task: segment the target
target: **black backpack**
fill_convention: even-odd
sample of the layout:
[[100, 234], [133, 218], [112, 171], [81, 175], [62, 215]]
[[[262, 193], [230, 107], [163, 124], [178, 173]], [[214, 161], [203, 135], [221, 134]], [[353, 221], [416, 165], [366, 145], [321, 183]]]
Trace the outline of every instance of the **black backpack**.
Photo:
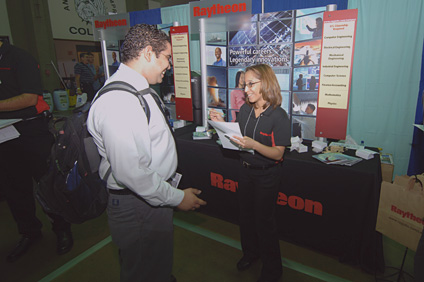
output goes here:
[[[93, 138], [88, 131], [86, 122], [91, 104], [89, 102], [75, 109], [70, 117], [65, 118], [63, 126], [55, 132], [56, 141], [53, 145], [49, 159], [49, 167], [48, 171], [40, 180], [35, 190], [35, 196], [46, 212], [56, 214], [61, 216], [70, 223], [78, 224], [97, 217], [101, 215], [106, 208], [108, 200], [108, 193], [106, 185], [106, 181], [112, 171], [110, 167], [103, 179], [99, 175], [98, 170], [101, 158], [94, 142]], [[116, 81], [108, 84], [100, 90], [93, 103], [102, 95], [110, 91], [117, 90], [124, 90], [138, 97], [146, 115], [149, 123], [150, 121], [150, 108], [142, 95], [156, 92], [149, 88], [139, 91], [129, 84], [121, 81]]]

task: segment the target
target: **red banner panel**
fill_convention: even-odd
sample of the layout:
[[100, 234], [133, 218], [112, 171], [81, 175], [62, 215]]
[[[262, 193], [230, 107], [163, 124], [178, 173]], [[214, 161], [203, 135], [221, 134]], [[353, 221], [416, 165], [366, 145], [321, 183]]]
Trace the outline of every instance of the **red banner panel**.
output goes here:
[[353, 59], [357, 19], [358, 9], [346, 10], [328, 12], [324, 12], [320, 73], [317, 115], [315, 136], [319, 137], [323, 137], [335, 139], [345, 139], [347, 126], [350, 89]]

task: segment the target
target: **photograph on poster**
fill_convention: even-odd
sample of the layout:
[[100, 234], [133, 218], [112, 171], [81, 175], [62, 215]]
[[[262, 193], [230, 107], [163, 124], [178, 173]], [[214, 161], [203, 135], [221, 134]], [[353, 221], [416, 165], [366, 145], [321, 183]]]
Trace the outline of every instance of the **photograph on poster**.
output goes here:
[[316, 113], [318, 94], [316, 93], [301, 92], [299, 93], [293, 93], [293, 103], [292, 108], [293, 120], [294, 126], [296, 123], [300, 130], [300, 137], [304, 139], [312, 140], [316, 139], [315, 135]]
[[292, 19], [287, 19], [285, 20], [269, 21], [264, 22], [260, 22], [259, 40], [259, 44], [270, 43], [292, 42]]
[[[316, 116], [316, 110], [318, 97], [318, 93], [304, 92], [295, 92], [297, 93], [293, 93], [293, 104], [292, 108], [293, 114], [304, 115], [311, 115]], [[310, 109], [307, 109], [310, 104], [314, 105], [314, 107], [310, 107]]]
[[257, 22], [251, 22], [250, 24], [249, 22], [250, 28], [248, 29], [244, 29], [236, 31], [230, 31], [229, 34], [229, 45], [239, 45], [252, 44], [256, 44], [257, 24]]
[[225, 32], [216, 32], [212, 33], [207, 33], [205, 34], [206, 38], [206, 44], [211, 45], [226, 45], [227, 43], [227, 37], [226, 39], [227, 33]]
[[290, 69], [288, 68], [281, 68], [276, 69], [274, 68], [273, 70], [276, 76], [280, 86], [280, 88], [282, 91], [286, 91], [290, 90]]
[[323, 20], [323, 13], [318, 13], [310, 15], [306, 16], [298, 17], [296, 19], [295, 40], [296, 42], [301, 41], [318, 38], [321, 38], [322, 34]]
[[239, 111], [240, 110], [237, 110], [229, 109], [229, 113], [230, 113], [228, 120], [230, 122], [236, 122], [236, 119], [238, 115]]
[[257, 54], [255, 63], [260, 64], [267, 64], [273, 67], [279, 67], [290, 66], [291, 56], [291, 44], [280, 44], [276, 45], [264, 45], [260, 47], [257, 50], [253, 51]]
[[119, 52], [117, 51], [107, 51], [107, 55], [108, 65], [111, 66], [118, 67], [120, 63], [120, 59]]
[[206, 46], [206, 64], [216, 66], [223, 67], [227, 66], [227, 47], [223, 46]]
[[312, 40], [314, 41], [301, 42], [295, 43], [294, 52], [294, 65], [297, 66], [318, 65], [320, 64], [321, 46], [321, 40]]
[[300, 127], [300, 137], [305, 140], [314, 140], [318, 138], [315, 135], [316, 122], [316, 118], [315, 117], [303, 116], [295, 116], [294, 114], [293, 119], [293, 124], [297, 123]]
[[282, 102], [281, 107], [285, 110], [287, 114], [289, 114], [291, 113], [289, 105], [290, 105], [290, 93], [288, 92], [281, 92], [282, 98]]
[[285, 18], [292, 18], [293, 14], [293, 11], [291, 10], [287, 11], [282, 11], [267, 13], [259, 14], [259, 17], [260, 21], [268, 21]]
[[[208, 106], [225, 108], [227, 103], [227, 100], [226, 89], [220, 88], [208, 87]], [[208, 77], [208, 83], [211, 79], [213, 82], [213, 77]]]
[[106, 41], [106, 46], [107, 50], [112, 50], [119, 51], [120, 47], [119, 42], [118, 40], [111, 40], [109, 41], [110, 40]]
[[[231, 68], [229, 69], [228, 70], [228, 88], [234, 88], [238, 87], [239, 82], [236, 81], [236, 77], [238, 72], [244, 72], [245, 68]], [[244, 76], [242, 79], [244, 80]], [[244, 81], [243, 82], [244, 84]]]
[[207, 66], [207, 77], [215, 77], [217, 82], [217, 85], [212, 85], [208, 83], [208, 86], [214, 86], [227, 88], [227, 70], [224, 68], [215, 67], [211, 66]]
[[[247, 32], [253, 29], [256, 31], [257, 28], [258, 16], [257, 14], [250, 15], [248, 14], [241, 14], [243, 15], [231, 16], [227, 17], [227, 21], [225, 25], [228, 33], [234, 35], [238, 32], [244, 31]], [[232, 38], [230, 34], [229, 39]]]
[[308, 90], [312, 91], [316, 91], [318, 90], [319, 80], [319, 68], [320, 67], [317, 66], [313, 67], [294, 68], [293, 75], [293, 90], [298, 91]]
[[246, 95], [244, 91], [244, 89], [238, 88], [236, 89], [229, 89], [228, 91], [229, 103], [228, 108], [232, 110], [231, 112], [231, 116], [229, 118], [230, 121], [235, 121], [238, 112], [242, 105], [244, 105], [246, 100]]
[[257, 50], [256, 46], [241, 46], [239, 47], [229, 47], [228, 51], [229, 53], [229, 66], [234, 67], [246, 67], [255, 63], [255, 61]]

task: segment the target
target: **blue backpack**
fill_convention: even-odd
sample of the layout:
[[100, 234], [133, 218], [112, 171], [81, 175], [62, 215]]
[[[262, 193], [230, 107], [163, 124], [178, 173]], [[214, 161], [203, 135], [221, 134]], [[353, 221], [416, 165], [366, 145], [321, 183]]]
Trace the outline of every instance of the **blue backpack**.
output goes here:
[[[56, 141], [53, 145], [49, 159], [49, 170], [40, 180], [35, 190], [35, 195], [45, 211], [59, 215], [70, 223], [78, 224], [100, 216], [106, 208], [108, 200], [108, 193], [106, 185], [106, 181], [112, 171], [110, 167], [103, 179], [99, 175], [98, 170], [101, 158], [93, 139], [87, 129], [87, 118], [92, 103], [87, 103], [74, 110], [71, 116], [57, 121], [64, 121], [63, 125], [59, 130], [55, 130]], [[99, 91], [93, 103], [102, 95], [110, 91], [119, 90], [126, 91], [138, 97], [149, 122], [150, 122], [150, 109], [143, 96], [146, 94], [157, 95], [153, 90], [149, 88], [139, 91], [129, 84], [121, 81], [116, 81], [108, 84]]]

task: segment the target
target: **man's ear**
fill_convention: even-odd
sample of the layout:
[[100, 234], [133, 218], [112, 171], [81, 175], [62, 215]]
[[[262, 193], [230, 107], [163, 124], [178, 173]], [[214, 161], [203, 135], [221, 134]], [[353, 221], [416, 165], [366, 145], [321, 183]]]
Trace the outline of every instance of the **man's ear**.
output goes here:
[[150, 62], [153, 54], [154, 57], [155, 53], [153, 51], [152, 47], [150, 45], [148, 46], [147, 46], [141, 51], [143, 56], [144, 56], [145, 59], [149, 62]]

